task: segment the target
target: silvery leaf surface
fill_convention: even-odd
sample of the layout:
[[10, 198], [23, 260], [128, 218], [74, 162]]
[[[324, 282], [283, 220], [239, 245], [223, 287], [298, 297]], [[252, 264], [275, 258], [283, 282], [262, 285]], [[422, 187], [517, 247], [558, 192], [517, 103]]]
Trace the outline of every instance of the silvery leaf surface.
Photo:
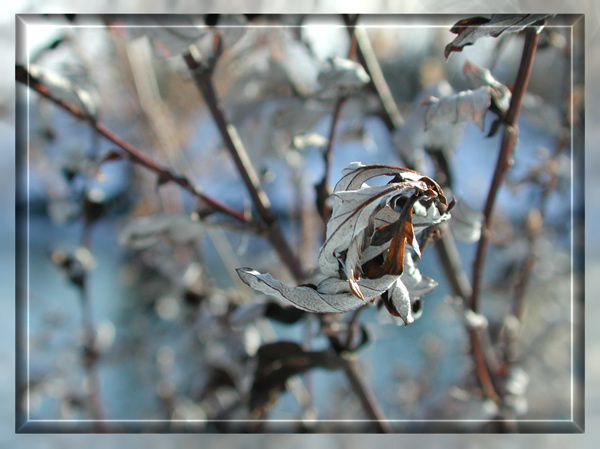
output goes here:
[[338, 182], [334, 188], [334, 193], [350, 190], [356, 190], [362, 187], [363, 183], [377, 176], [401, 176], [404, 180], [419, 181], [426, 176], [424, 176], [412, 170], [384, 165], [371, 165], [367, 166], [359, 162], [351, 162], [342, 172], [343, 176]]
[[254, 290], [279, 299], [305, 311], [321, 313], [341, 313], [354, 310], [364, 305], [369, 301], [388, 290], [399, 276], [386, 275], [378, 279], [360, 279], [358, 284], [365, 300], [361, 300], [351, 291], [347, 281], [331, 277], [324, 280], [315, 288], [311, 286], [305, 286], [291, 287], [275, 279], [269, 274], [262, 274], [251, 268], [240, 268], [236, 270], [242, 281]]
[[449, 30], [458, 36], [450, 43], [445, 47], [445, 53], [446, 60], [453, 51], [461, 51], [465, 46], [472, 45], [479, 39], [483, 37], [497, 37], [506, 32], [518, 32], [541, 21], [551, 16], [550, 14], [493, 14], [490, 18], [478, 16], [460, 20]]
[[405, 256], [404, 271], [401, 277], [402, 281], [408, 290], [411, 301], [421, 298], [432, 291], [438, 284], [437, 282], [430, 278], [421, 274], [420, 271], [416, 266], [410, 252], [406, 251]]
[[499, 110], [503, 112], [507, 111], [510, 104], [511, 96], [511, 92], [508, 87], [498, 81], [494, 78], [489, 70], [478, 66], [466, 60], [463, 68], [463, 72], [470, 83], [472, 88], [478, 88], [484, 86], [488, 86], [491, 88], [490, 92], [495, 103]]
[[406, 325], [410, 324], [415, 321], [412, 315], [410, 296], [409, 291], [402, 281], [400, 277], [398, 277], [388, 292], [388, 297], [384, 304], [390, 313], [394, 316], [401, 318]]
[[425, 131], [439, 125], [460, 125], [472, 120], [483, 131], [485, 115], [491, 104], [491, 88], [488, 86], [483, 86], [475, 90], [462, 91], [448, 96], [441, 99], [431, 97], [426, 100], [425, 125]]
[[390, 184], [383, 186], [367, 187], [352, 191], [341, 191], [333, 194], [334, 202], [332, 214], [327, 226], [326, 239], [320, 251], [318, 261], [321, 271], [326, 275], [335, 276], [339, 268], [337, 258], [340, 253], [348, 249], [354, 239], [371, 238], [363, 233], [369, 228], [373, 229], [373, 225], [375, 214], [395, 198], [401, 196], [409, 196], [420, 190], [426, 190], [427, 186], [422, 182], [407, 181], [403, 183]]
[[327, 61], [323, 68], [320, 71], [317, 78], [318, 86], [315, 97], [321, 100], [329, 100], [353, 95], [360, 91], [370, 80], [368, 75], [361, 64], [350, 60], [336, 57]]
[[[450, 84], [446, 80], [442, 80], [425, 89], [416, 97], [412, 104], [404, 125], [394, 132], [392, 137], [394, 145], [398, 150], [403, 160], [409, 165], [418, 169], [423, 166], [424, 160], [424, 148], [435, 147], [438, 143], [442, 144], [442, 148], [449, 147], [453, 147], [455, 142], [462, 134], [462, 130], [455, 131], [452, 137], [448, 137], [448, 131], [444, 129], [441, 133], [435, 128], [425, 131], [424, 118], [427, 107], [423, 103], [426, 99], [431, 97], [442, 98], [451, 95], [454, 91]], [[445, 140], [444, 142], [437, 142], [435, 138], [438, 134], [442, 135]], [[452, 128], [446, 124], [444, 128]]]
[[470, 207], [463, 199], [462, 201], [458, 201], [452, 213], [453, 217], [450, 228], [457, 240], [471, 243], [476, 242], [480, 239], [483, 217], [483, 213]]

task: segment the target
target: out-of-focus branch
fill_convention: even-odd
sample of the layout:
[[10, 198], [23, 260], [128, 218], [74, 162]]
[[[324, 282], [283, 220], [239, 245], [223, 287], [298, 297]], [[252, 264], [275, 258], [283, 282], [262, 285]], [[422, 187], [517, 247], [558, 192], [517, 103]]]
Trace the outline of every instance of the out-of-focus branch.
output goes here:
[[[176, 183], [189, 192], [211, 207], [214, 211], [222, 213], [249, 225], [250, 223], [243, 213], [228, 206], [215, 199], [204, 194], [200, 187], [194, 185], [184, 176], [174, 173], [170, 170], [162, 167], [152, 159], [101, 124], [96, 122], [90, 122], [97, 132], [123, 150], [131, 161], [155, 173], [163, 180]], [[75, 117], [84, 120], [88, 120], [88, 114], [69, 102], [61, 99], [52, 94], [48, 88], [37, 79], [31, 75], [25, 67], [21, 65], [16, 65], [16, 80], [24, 84], [63, 109]]]
[[[335, 104], [330, 127], [328, 143], [323, 154], [324, 166], [324, 174], [320, 183], [316, 185], [317, 207], [319, 213], [326, 224], [331, 216], [331, 210], [328, 206], [326, 201], [330, 194], [329, 183], [329, 170], [331, 165], [333, 145], [335, 138], [337, 125], [341, 115], [341, 111], [346, 100], [345, 96], [337, 99]], [[354, 32], [358, 16], [353, 19], [348, 18], [347, 25], [351, 38], [350, 48], [348, 54], [348, 59], [353, 60], [357, 49], [357, 41]]]
[[206, 66], [201, 63], [194, 47], [184, 54], [184, 59], [191, 72], [196, 85], [204, 99], [218, 128], [226, 148], [229, 152], [244, 183], [249, 193], [253, 203], [261, 219], [266, 226], [266, 236], [294, 277], [299, 282], [303, 280], [304, 274], [296, 255], [293, 253], [282, 232], [277, 218], [271, 208], [270, 202], [261, 185], [235, 127], [227, 122], [215, 90], [212, 78], [214, 66]]
[[343, 368], [347, 378], [353, 390], [359, 398], [363, 408], [379, 433], [391, 433], [392, 430], [381, 409], [359, 371], [356, 361], [352, 358], [343, 358]]
[[[82, 317], [82, 328], [84, 335], [83, 349], [81, 357], [83, 367], [85, 372], [89, 412], [93, 420], [93, 427], [96, 432], [104, 434], [107, 430], [105, 422], [105, 409], [101, 398], [99, 376], [97, 367], [98, 359], [98, 354], [96, 342], [96, 332], [94, 324], [93, 315], [89, 293], [89, 273], [85, 273], [81, 283], [78, 287]], [[81, 238], [81, 246], [91, 253], [91, 233], [93, 221], [84, 216], [83, 226]]]
[[335, 138], [335, 133], [345, 98], [341, 98], [336, 101], [332, 118], [327, 146], [323, 153], [324, 167], [324, 172], [323, 177], [319, 184], [316, 185], [317, 209], [324, 222], [327, 223], [331, 215], [331, 208], [328, 206], [326, 201], [330, 194], [329, 183], [329, 171], [331, 163], [332, 155], [333, 142]]
[[356, 48], [357, 58], [364, 68], [370, 78], [369, 86], [377, 95], [383, 107], [383, 120], [390, 131], [400, 128], [405, 123], [397, 107], [387, 83], [384, 77], [380, 66], [378, 62], [367, 34], [364, 28], [355, 27], [357, 18], [353, 25], [351, 16], [345, 13], [343, 17], [349, 33], [356, 39]]

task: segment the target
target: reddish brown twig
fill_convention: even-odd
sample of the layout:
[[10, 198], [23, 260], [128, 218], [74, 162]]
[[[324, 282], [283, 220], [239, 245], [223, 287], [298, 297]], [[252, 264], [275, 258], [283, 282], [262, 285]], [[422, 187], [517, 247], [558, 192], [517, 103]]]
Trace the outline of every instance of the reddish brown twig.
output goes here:
[[[480, 313], [480, 303], [481, 277], [488, 245], [490, 233], [490, 225], [495, 199], [506, 174], [510, 167], [517, 134], [516, 125], [522, 102], [528, 84], [539, 35], [535, 28], [528, 28], [525, 33], [525, 43], [518, 73], [509, 108], [506, 115], [504, 132], [495, 171], [485, 204], [481, 235], [477, 248], [473, 269], [473, 289], [469, 306], [473, 312]], [[477, 375], [485, 395], [499, 404], [501, 400], [493, 383], [488, 369], [482, 370], [477, 363]], [[480, 341], [475, 331], [470, 331], [474, 358], [476, 362], [482, 358], [481, 362], [485, 365], [484, 353], [479, 345]]]
[[358, 370], [356, 360], [349, 358], [343, 358], [343, 368], [347, 378], [350, 383], [353, 390], [358, 396], [365, 411], [379, 433], [391, 433], [392, 431], [390, 425], [386, 419], [384, 414]]
[[505, 126], [497, 162], [491, 185], [489, 190], [484, 208], [481, 236], [477, 248], [476, 256], [473, 266], [473, 290], [469, 306], [475, 313], [479, 313], [480, 309], [479, 301], [481, 286], [481, 276], [485, 260], [490, 234], [490, 226], [494, 205], [498, 192], [506, 174], [510, 167], [517, 134], [517, 121], [524, 95], [527, 88], [539, 36], [536, 28], [528, 28], [525, 33], [525, 43], [519, 69], [512, 94], [510, 105], [505, 118]]
[[193, 46], [184, 55], [184, 59], [191, 72], [196, 85], [204, 99], [218, 128], [226, 148], [229, 152], [244, 183], [249, 193], [253, 203], [261, 219], [267, 227], [266, 237], [270, 240], [272, 245], [297, 281], [301, 282], [305, 276], [296, 255], [292, 251], [281, 230], [278, 219], [271, 209], [270, 201], [262, 188], [241, 140], [238, 135], [235, 127], [227, 122], [216, 93], [212, 80], [213, 66], [205, 67], [199, 61], [197, 55], [193, 54]]
[[[210, 206], [214, 211], [222, 213], [244, 223], [249, 223], [243, 212], [236, 210], [225, 204], [215, 199], [204, 194], [200, 187], [193, 185], [186, 177], [176, 174], [160, 165], [152, 159], [101, 124], [95, 121], [89, 124], [101, 135], [116, 145], [123, 150], [131, 161], [155, 173], [163, 180], [174, 182]], [[69, 102], [56, 97], [46, 86], [30, 74], [24, 66], [16, 65], [16, 80], [24, 84], [63, 109], [75, 117], [84, 120], [89, 120], [88, 114]]]

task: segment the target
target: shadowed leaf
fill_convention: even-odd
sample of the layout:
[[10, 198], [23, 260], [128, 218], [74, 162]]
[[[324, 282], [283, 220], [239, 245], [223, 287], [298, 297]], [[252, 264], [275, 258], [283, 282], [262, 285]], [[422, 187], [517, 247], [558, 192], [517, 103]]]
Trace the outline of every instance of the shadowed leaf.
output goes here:
[[506, 112], [510, 104], [511, 96], [510, 90], [503, 84], [496, 80], [488, 69], [482, 68], [468, 61], [466, 61], [463, 67], [463, 72], [469, 81], [472, 88], [477, 88], [485, 86], [490, 86], [490, 93], [495, 106], [502, 112]]
[[315, 94], [316, 98], [323, 100], [329, 100], [353, 95], [359, 92], [371, 80], [361, 64], [347, 59], [335, 57], [329, 60], [319, 73], [317, 80], [319, 87]]
[[326, 352], [307, 352], [299, 345], [293, 342], [282, 341], [274, 343], [266, 344], [260, 347], [257, 352], [257, 365], [250, 393], [250, 411], [255, 416], [259, 416], [265, 411], [272, 407], [281, 393], [286, 390], [286, 382], [292, 377], [317, 367], [334, 370], [337, 366], [336, 359]]
[[447, 60], [452, 51], [461, 51], [465, 46], [472, 45], [480, 38], [485, 37], [497, 37], [506, 32], [518, 32], [529, 26], [534, 25], [551, 16], [548, 14], [494, 14], [489, 18], [478, 16], [460, 20], [449, 30], [453, 33], [458, 35], [453, 41], [446, 46], [444, 54]]

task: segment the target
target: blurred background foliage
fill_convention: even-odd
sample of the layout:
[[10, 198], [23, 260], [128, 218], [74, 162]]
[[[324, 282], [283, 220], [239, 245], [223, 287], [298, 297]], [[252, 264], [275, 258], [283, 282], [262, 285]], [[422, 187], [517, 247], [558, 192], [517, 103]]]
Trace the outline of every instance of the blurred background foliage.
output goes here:
[[[208, 229], [196, 247], [159, 243], [148, 250], [131, 250], [118, 245], [118, 238], [134, 218], [196, 206], [176, 185], [156, 186], [156, 177], [120, 161], [103, 163], [98, 177], [88, 155], [112, 151], [111, 145], [96, 138], [89, 128], [48, 105], [39, 104], [32, 93], [31, 237], [32, 330], [33, 417], [78, 419], [87, 415], [80, 393], [86, 388], [78, 354], [82, 339], [77, 294], [51, 265], [53, 251], [78, 246], [82, 227], [79, 209], [82, 197], [103, 210], [90, 235], [95, 262], [89, 289], [101, 352], [98, 366], [107, 414], [116, 419], [204, 419], [207, 413], [235, 400], [232, 375], [240, 361], [252, 356], [259, 345], [275, 337], [305, 342], [315, 332], [314, 325], [289, 326], [270, 319], [231, 328], [218, 320], [254, 296], [231, 275], [231, 265], [257, 265], [276, 273], [276, 258], [266, 243], [228, 229]], [[243, 188], [226, 154], [219, 150], [220, 140], [187, 73], [177, 58], [156, 58], [148, 41], [125, 39], [117, 33], [82, 28], [72, 33], [40, 33], [36, 56], [40, 65], [55, 70], [97, 98], [101, 121], [158, 160], [195, 180], [210, 194], [241, 209], [248, 207]], [[300, 239], [298, 219], [313, 207], [312, 186], [323, 175], [319, 153], [313, 149], [290, 148], [295, 125], [325, 135], [330, 114], [316, 110], [303, 118], [293, 96], [313, 74], [290, 69], [300, 62], [285, 28], [249, 30], [225, 54], [214, 78], [230, 119], [237, 127], [288, 234], [309, 265], [319, 246], [306, 247], [307, 239]], [[444, 419], [482, 417], [487, 405], [469, 395], [469, 361], [460, 317], [445, 299], [448, 291], [434, 256], [427, 254], [419, 268], [442, 284], [426, 300], [426, 316], [405, 330], [382, 322], [382, 316], [365, 314], [373, 341], [360, 353], [364, 373], [390, 419]], [[523, 416], [533, 419], [560, 419], [570, 416], [569, 326], [563, 314], [569, 303], [568, 197], [571, 180], [565, 168], [563, 186], [549, 202], [549, 229], [544, 233], [528, 299], [523, 352], [528, 354], [525, 370], [534, 380], [526, 392], [527, 407]], [[556, 140], [554, 120], [561, 115], [561, 89], [567, 70], [555, 45], [539, 51], [529, 89], [543, 105], [532, 100], [529, 116], [524, 110], [520, 145], [511, 182], [499, 204], [501, 228], [485, 274], [491, 280], [483, 306], [491, 324], [506, 313], [506, 284], [514, 281], [528, 245], [522, 218], [536, 195], [518, 185], [546, 157]], [[461, 69], [466, 58], [482, 66], [494, 65], [494, 76], [509, 86], [517, 71], [520, 37], [509, 35], [498, 51], [495, 40], [483, 41], [443, 63], [443, 48], [453, 37], [444, 29], [371, 30], [370, 38], [402, 115], [409, 118], [425, 90], [445, 78], [455, 90], [467, 89]], [[342, 119], [331, 172], [334, 181], [349, 160], [403, 165], [396, 147], [378, 117], [361, 110], [378, 107], [366, 97]], [[483, 202], [498, 145], [470, 124], [454, 152], [458, 193], [476, 208]], [[311, 376], [315, 414], [321, 418], [353, 418], [361, 415], [342, 378], [334, 373], [315, 371]], [[319, 60], [347, 54], [348, 40], [344, 30], [302, 35]], [[285, 393], [268, 417], [297, 420], [308, 409], [293, 394]], [[472, 258], [473, 245], [460, 244], [464, 262]]]

